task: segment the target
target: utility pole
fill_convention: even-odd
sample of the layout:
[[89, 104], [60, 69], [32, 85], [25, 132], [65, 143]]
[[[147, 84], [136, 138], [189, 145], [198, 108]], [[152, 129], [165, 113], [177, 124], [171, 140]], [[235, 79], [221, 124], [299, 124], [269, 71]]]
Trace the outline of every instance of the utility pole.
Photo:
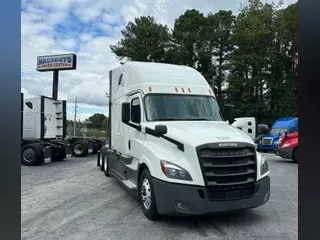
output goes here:
[[76, 122], [77, 108], [77, 97], [76, 95], [75, 104], [75, 108], [74, 121], [73, 134], [74, 138], [76, 135]]

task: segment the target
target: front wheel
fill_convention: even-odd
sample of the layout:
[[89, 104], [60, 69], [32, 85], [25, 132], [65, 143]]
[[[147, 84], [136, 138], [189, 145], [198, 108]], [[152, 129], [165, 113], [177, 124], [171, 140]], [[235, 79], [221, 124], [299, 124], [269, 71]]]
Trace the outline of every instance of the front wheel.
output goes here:
[[156, 220], [159, 216], [157, 211], [156, 202], [152, 181], [151, 175], [148, 169], [144, 169], [142, 172], [140, 179], [139, 190], [139, 194], [140, 201], [144, 215], [149, 219], [152, 220]]
[[105, 153], [103, 153], [101, 154], [100, 163], [100, 169], [103, 173], [105, 170], [105, 164], [104, 166], [105, 162]]
[[21, 162], [24, 164], [28, 166], [35, 166], [40, 165], [43, 161], [43, 149], [41, 145], [36, 143], [32, 143], [24, 146], [23, 147], [21, 151]]
[[109, 170], [109, 165], [108, 158], [107, 154], [103, 155], [105, 156], [104, 159], [104, 173], [106, 177], [110, 177]]
[[294, 162], [297, 163], [298, 163], [298, 146], [293, 152], [293, 156], [292, 157]]

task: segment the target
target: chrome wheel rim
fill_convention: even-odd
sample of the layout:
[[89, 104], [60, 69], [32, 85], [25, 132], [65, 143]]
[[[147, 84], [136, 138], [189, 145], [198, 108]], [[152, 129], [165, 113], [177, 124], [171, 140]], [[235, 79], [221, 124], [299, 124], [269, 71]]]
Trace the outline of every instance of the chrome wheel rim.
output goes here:
[[76, 146], [75, 144], [74, 151], [76, 154], [82, 154], [83, 152], [83, 146], [81, 144], [77, 144]]
[[141, 190], [141, 196], [142, 202], [145, 208], [148, 209], [150, 208], [151, 204], [151, 187], [149, 182], [148, 179], [145, 178], [142, 183]]
[[26, 149], [23, 153], [23, 157], [24, 161], [28, 162], [30, 163], [34, 158], [35, 153], [34, 152], [32, 149]]

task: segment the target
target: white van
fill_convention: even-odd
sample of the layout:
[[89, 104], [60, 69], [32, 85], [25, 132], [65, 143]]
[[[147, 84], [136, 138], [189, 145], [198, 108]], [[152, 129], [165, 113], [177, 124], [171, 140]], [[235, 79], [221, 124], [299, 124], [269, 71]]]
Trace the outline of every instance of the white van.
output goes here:
[[[222, 213], [257, 207], [263, 205], [268, 201], [270, 192], [270, 182], [268, 165], [264, 157], [256, 151], [255, 145], [251, 137], [237, 127], [232, 126], [223, 119], [213, 92], [205, 79], [199, 72], [192, 68], [184, 66], [156, 63], [134, 62], [128, 62], [110, 72], [109, 137], [109, 146], [102, 149], [101, 155], [98, 159], [98, 164], [107, 176], [113, 176], [135, 196], [139, 199], [145, 216], [150, 219], [155, 219], [160, 215], [196, 215]], [[257, 125], [257, 132], [261, 131]], [[252, 122], [254, 129], [256, 123]]]

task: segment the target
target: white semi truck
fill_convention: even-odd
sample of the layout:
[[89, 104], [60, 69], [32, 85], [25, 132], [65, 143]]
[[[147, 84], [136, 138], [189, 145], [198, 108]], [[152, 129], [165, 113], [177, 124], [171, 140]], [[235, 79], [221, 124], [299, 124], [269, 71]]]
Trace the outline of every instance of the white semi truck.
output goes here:
[[82, 157], [93, 152], [98, 152], [105, 143], [97, 139], [75, 138], [66, 138], [67, 119], [66, 116], [66, 101], [57, 100], [44, 96], [40, 96], [28, 99], [24, 99], [24, 94], [21, 92], [21, 162], [26, 165], [39, 165], [43, 163], [48, 163], [54, 160], [60, 161], [71, 156]]
[[248, 119], [242, 124], [235, 127], [230, 125], [235, 119], [223, 119], [214, 94], [204, 77], [197, 71], [191, 67], [156, 63], [129, 62], [109, 72], [110, 86], [109, 120], [109, 144], [102, 148], [97, 161], [105, 175], [114, 177], [134, 195], [141, 203], [142, 209], [146, 217], [150, 219], [155, 219], [160, 215], [197, 215], [229, 212], [258, 207], [264, 204], [268, 201], [270, 193], [270, 182], [268, 165], [264, 157], [257, 152], [252, 137], [239, 128], [247, 124], [260, 134], [269, 130], [263, 125], [256, 125], [255, 119], [248, 124]]

